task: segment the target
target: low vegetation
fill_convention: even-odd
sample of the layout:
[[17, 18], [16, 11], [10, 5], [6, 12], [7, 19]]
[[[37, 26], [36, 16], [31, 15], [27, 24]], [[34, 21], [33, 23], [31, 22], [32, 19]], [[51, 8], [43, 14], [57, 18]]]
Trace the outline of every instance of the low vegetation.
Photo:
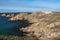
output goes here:
[[26, 36], [20, 37], [22, 36], [12, 36], [0, 35], [0, 40], [34, 40], [34, 39]]

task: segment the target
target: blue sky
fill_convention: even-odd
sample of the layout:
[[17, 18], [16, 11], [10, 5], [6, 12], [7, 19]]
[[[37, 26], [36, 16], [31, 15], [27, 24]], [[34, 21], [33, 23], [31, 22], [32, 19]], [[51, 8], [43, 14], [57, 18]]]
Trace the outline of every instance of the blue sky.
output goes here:
[[[3, 12], [5, 11], [3, 10], [7, 11], [12, 10], [12, 11], [15, 10], [22, 12], [29, 12], [42, 11], [60, 11], [60, 0], [0, 0], [0, 9], [2, 9], [2, 13]], [[9, 10], [7, 10], [7, 9], [8, 9]], [[0, 10], [0, 11], [1, 11], [1, 10]]]

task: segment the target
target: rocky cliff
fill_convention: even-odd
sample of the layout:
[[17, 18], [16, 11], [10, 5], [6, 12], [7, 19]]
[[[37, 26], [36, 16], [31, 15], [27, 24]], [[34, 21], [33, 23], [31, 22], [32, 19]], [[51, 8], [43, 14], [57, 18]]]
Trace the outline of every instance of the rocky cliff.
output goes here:
[[20, 28], [20, 30], [28, 34], [25, 34], [30, 37], [36, 38], [36, 40], [60, 40], [60, 13], [53, 13], [53, 12], [50, 14], [51, 13], [47, 14], [43, 13], [45, 12], [40, 12], [34, 13], [34, 12], [31, 14], [23, 14], [25, 13], [19, 14], [17, 15], [9, 19], [9, 20], [13, 21], [22, 20], [26, 20], [30, 23], [33, 23], [31, 25], [24, 27]]

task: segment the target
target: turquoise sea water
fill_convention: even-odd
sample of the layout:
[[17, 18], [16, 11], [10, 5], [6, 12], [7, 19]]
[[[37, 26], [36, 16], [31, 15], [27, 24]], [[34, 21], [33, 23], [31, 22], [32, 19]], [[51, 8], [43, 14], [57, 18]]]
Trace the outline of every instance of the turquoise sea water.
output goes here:
[[[19, 26], [19, 23], [18, 22], [14, 22], [7, 20], [10, 18], [2, 17], [1, 15], [3, 14], [0, 14], [0, 31], [0, 35], [21, 35], [21, 31], [20, 33], [18, 26]], [[15, 13], [15, 15], [16, 15], [16, 14]]]

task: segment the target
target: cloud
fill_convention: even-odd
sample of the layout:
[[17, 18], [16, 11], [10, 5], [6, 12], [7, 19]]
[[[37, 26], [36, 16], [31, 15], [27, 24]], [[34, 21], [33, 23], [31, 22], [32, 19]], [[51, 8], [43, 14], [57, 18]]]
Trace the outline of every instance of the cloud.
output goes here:
[[52, 10], [50, 11], [55, 10], [59, 10], [60, 8], [60, 4], [59, 6], [60, 2], [59, 4], [60, 1], [58, 0], [8, 0], [10, 1], [6, 0], [0, 0], [0, 8], [7, 9], [12, 9], [16, 10], [14, 9], [18, 10], [22, 11], [20, 10], [25, 11], [26, 9], [26, 11], [30, 10], [31, 11], [35, 10], [33, 11], [38, 11], [41, 10], [39, 11], [44, 10], [50, 10], [48, 11]]

